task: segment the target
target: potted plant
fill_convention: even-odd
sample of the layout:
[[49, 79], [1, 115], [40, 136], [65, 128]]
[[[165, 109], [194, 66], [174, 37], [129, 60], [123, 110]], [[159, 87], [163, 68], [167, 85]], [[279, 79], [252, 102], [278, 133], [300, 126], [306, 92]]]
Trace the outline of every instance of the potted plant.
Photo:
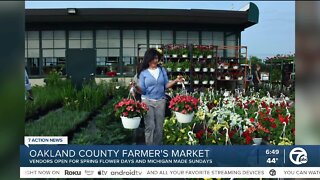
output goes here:
[[228, 69], [229, 68], [229, 64], [228, 63], [224, 63], [223, 66], [224, 69]]
[[182, 68], [185, 72], [189, 72], [190, 70], [190, 61], [188, 60], [185, 61], [181, 63]]
[[183, 63], [178, 62], [176, 65], [176, 72], [181, 72], [182, 71]]
[[237, 74], [237, 79], [239, 80], [243, 80], [243, 73], [239, 72]]
[[132, 99], [123, 99], [123, 100], [116, 104], [115, 106], [116, 116], [121, 118], [122, 122], [124, 128], [129, 129], [134, 129], [138, 128], [139, 125], [142, 117], [147, 113], [148, 109], [147, 105], [146, 104], [139, 101], [135, 101]]
[[203, 85], [207, 85], [208, 83], [208, 76], [204, 75], [202, 79], [203, 79], [202, 82]]
[[175, 63], [171, 61], [167, 61], [169, 62], [163, 64], [163, 66], [168, 70], [166, 71], [171, 72], [175, 67]]
[[210, 72], [215, 72], [215, 63], [211, 63], [209, 64], [210, 70]]
[[280, 82], [281, 80], [282, 74], [280, 69], [278, 68], [274, 68], [276, 69], [272, 69], [270, 77], [272, 82]]
[[230, 73], [228, 71], [225, 75], [225, 80], [230, 80], [231, 78]]
[[233, 69], [238, 69], [239, 67], [239, 65], [238, 64], [234, 64], [233, 67]]
[[183, 123], [188, 123], [192, 121], [194, 114], [194, 113], [198, 108], [198, 106], [199, 102], [197, 98], [191, 96], [185, 95], [181, 96], [179, 95], [171, 99], [169, 106], [170, 109], [175, 112], [178, 122]]
[[201, 64], [200, 63], [196, 63], [194, 66], [194, 71], [196, 72], [200, 72], [201, 68]]
[[202, 51], [204, 55], [204, 57], [205, 55], [207, 59], [211, 59], [212, 57], [212, 47], [208, 46], [204, 46], [202, 47]]
[[187, 75], [184, 76], [185, 78], [184, 84], [188, 85], [190, 80], [190, 77]]
[[202, 72], [208, 72], [208, 67], [203, 67], [202, 70]]
[[214, 81], [212, 77], [211, 77], [209, 81], [209, 84], [212, 85], [213, 85], [215, 81]]
[[189, 53], [189, 52], [186, 46], [182, 46], [184, 47], [180, 48], [179, 55], [181, 55], [182, 58], [187, 58]]
[[197, 74], [194, 79], [194, 84], [197, 84], [195, 85], [199, 84], [199, 76]]
[[168, 50], [168, 54], [170, 54], [173, 58], [177, 58], [178, 56], [179, 51], [179, 47], [177, 46], [170, 46]]
[[193, 51], [193, 58], [198, 58], [196, 57], [200, 58], [203, 58], [203, 56], [200, 46], [194, 46]]

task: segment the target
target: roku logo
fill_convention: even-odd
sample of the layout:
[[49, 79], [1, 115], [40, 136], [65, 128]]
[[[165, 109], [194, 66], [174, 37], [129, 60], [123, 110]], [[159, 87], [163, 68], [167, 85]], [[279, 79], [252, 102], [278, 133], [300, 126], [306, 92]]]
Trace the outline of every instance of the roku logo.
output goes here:
[[65, 170], [65, 175], [81, 175], [81, 171], [71, 171]]

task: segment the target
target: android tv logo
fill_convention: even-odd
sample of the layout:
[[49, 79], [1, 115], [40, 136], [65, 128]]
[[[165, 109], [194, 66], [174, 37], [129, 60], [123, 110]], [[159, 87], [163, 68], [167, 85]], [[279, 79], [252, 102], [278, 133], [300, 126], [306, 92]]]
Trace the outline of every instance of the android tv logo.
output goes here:
[[292, 149], [289, 155], [290, 160], [293, 164], [298, 165], [304, 164], [307, 163], [308, 159], [307, 156], [307, 152], [302, 148], [299, 147]]

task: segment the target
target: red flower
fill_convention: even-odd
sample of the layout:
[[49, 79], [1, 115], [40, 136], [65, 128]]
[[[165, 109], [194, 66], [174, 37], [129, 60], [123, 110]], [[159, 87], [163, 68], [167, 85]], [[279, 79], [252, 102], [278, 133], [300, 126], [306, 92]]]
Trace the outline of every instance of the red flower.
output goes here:
[[276, 122], [275, 121], [275, 119], [273, 118], [269, 118], [269, 121], [272, 123]]
[[246, 138], [246, 143], [249, 144], [251, 143], [252, 139], [252, 138], [253, 137], [249, 136], [244, 137]]
[[196, 133], [196, 138], [201, 139], [202, 135], [203, 137], [204, 131], [202, 128], [200, 131]]
[[250, 118], [250, 122], [252, 123], [255, 122], [255, 118]]
[[272, 103], [270, 103], [270, 107], [273, 108], [274, 106], [274, 104]]
[[285, 118], [280, 114], [278, 114], [279, 119], [281, 123], [282, 123], [286, 122], [284, 123], [288, 124], [289, 119], [287, 115]]
[[275, 123], [273, 123], [272, 122], [271, 127], [275, 129], [277, 127]]
[[268, 107], [267, 104], [263, 101], [261, 104], [263, 108], [267, 108]]

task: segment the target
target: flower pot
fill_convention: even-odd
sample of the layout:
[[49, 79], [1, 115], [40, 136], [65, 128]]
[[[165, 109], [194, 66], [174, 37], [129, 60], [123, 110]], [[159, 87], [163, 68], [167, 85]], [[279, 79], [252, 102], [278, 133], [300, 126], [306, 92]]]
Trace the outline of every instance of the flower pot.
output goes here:
[[121, 116], [122, 123], [124, 128], [127, 129], [134, 129], [138, 128], [141, 120], [141, 118], [139, 117], [130, 118], [124, 117]]
[[208, 59], [212, 58], [212, 55], [208, 55], [207, 57]]
[[192, 121], [194, 114], [194, 112], [190, 114], [183, 114], [179, 112], [175, 112], [176, 117], [178, 122], [183, 123], [188, 123]]
[[167, 54], [164, 55], [165, 58], [169, 58], [170, 56]]
[[243, 80], [243, 76], [239, 77], [238, 76], [238, 80]]
[[179, 85], [183, 84], [181, 82], [177, 82], [178, 86]]
[[224, 69], [228, 69], [229, 66], [223, 66]]
[[187, 68], [186, 67], [185, 72], [189, 72], [190, 70], [191, 69]]
[[215, 84], [214, 83], [214, 80], [210, 80], [209, 83], [211, 85]]
[[177, 58], [179, 56], [176, 54], [172, 54], [173, 59], [174, 58]]
[[204, 85], [208, 84], [208, 81], [202, 81], [203, 86]]
[[193, 58], [197, 58], [197, 56], [195, 55], [193, 55]]
[[204, 72], [208, 72], [208, 68], [203, 68], [202, 71]]
[[230, 80], [231, 79], [230, 76], [225, 76], [225, 80]]
[[203, 58], [203, 55], [199, 55], [198, 58]]
[[200, 72], [200, 68], [195, 68], [195, 70], [194, 68], [195, 72]]
[[219, 76], [216, 78], [219, 80], [221, 80], [221, 77]]
[[194, 80], [194, 84], [199, 84], [199, 80]]
[[262, 138], [253, 138], [253, 141], [255, 145], [260, 145], [262, 141]]
[[170, 72], [173, 70], [171, 68], [167, 68], [167, 71]]
[[215, 72], [215, 69], [214, 68], [210, 68], [210, 72]]
[[189, 81], [185, 81], [184, 84], [187, 85], [189, 84]]
[[240, 67], [238, 66], [233, 66], [233, 69], [238, 69]]
[[182, 68], [176, 68], [176, 71], [179, 72], [180, 72]]
[[187, 54], [183, 54], [182, 57], [183, 58], [187, 58], [189, 56]]

